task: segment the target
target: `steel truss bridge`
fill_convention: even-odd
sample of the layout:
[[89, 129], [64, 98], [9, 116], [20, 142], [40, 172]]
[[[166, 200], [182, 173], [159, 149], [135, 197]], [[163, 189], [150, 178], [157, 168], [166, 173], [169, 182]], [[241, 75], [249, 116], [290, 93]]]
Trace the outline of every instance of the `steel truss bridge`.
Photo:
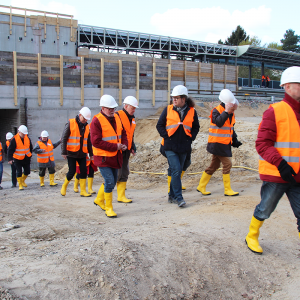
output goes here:
[[105, 28], [103, 27], [95, 27], [83, 25], [78, 25], [78, 47], [96, 48], [100, 51], [116, 52], [120, 53], [125, 52], [128, 54], [131, 52], [159, 54], [167, 58], [180, 55], [191, 58], [197, 55], [210, 55], [226, 57], [237, 57], [237, 46], [231, 46], [208, 43], [191, 40], [169, 37], [121, 30]]

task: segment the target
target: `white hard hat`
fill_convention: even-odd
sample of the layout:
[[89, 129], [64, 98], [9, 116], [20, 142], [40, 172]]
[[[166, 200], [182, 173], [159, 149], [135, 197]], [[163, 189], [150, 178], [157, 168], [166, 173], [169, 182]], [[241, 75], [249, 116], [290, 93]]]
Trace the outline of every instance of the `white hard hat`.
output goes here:
[[238, 104], [238, 101], [230, 90], [226, 89], [224, 89], [220, 92], [219, 96], [219, 100], [224, 103], [226, 104], [227, 103]]
[[101, 107], [114, 108], [118, 106], [118, 105], [113, 97], [109, 95], [103, 95], [100, 99], [100, 105]]
[[21, 125], [18, 129], [18, 131], [24, 134], [28, 134], [28, 130], [26, 126], [25, 125]]
[[41, 137], [49, 137], [49, 133], [45, 130], [41, 132]]
[[89, 108], [87, 107], [83, 107], [79, 112], [86, 120], [90, 120], [91, 118], [91, 112]]
[[128, 104], [136, 108], [138, 108], [138, 103], [137, 99], [133, 96], [127, 96], [124, 100], [123, 104]]
[[283, 71], [282, 75], [281, 76], [281, 81], [280, 86], [282, 86], [287, 83], [300, 83], [300, 67], [296, 66], [292, 66]]
[[11, 140], [9, 139], [13, 138], [13, 134], [10, 132], [9, 131], [6, 135], [6, 140]]
[[178, 85], [174, 87], [171, 95], [172, 97], [176, 96], [180, 96], [183, 95], [188, 96], [188, 91], [186, 87], [182, 85]]

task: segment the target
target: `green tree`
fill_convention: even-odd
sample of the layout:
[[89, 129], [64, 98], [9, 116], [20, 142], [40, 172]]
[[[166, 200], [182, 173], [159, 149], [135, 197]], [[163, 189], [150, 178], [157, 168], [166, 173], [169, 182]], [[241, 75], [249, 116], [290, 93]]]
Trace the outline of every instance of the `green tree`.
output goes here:
[[220, 40], [217, 42], [220, 44], [231, 45], [236, 46], [240, 44], [241, 42], [249, 40], [249, 36], [247, 36], [246, 32], [239, 24], [237, 27], [225, 41], [224, 43]]
[[282, 45], [280, 45], [276, 42], [272, 42], [268, 44], [267, 47], [268, 48], [282, 50]]
[[284, 35], [284, 39], [281, 39], [281, 43], [283, 44], [282, 49], [283, 50], [293, 52], [300, 53], [300, 45], [297, 44], [300, 42], [300, 36], [295, 34], [295, 31], [291, 29], [287, 30], [286, 29], [286, 33]]
[[239, 43], [239, 46], [246, 45], [250, 45], [258, 47], [261, 47], [261, 40], [256, 36], [251, 36], [253, 37], [246, 39], [248, 40], [244, 40]]

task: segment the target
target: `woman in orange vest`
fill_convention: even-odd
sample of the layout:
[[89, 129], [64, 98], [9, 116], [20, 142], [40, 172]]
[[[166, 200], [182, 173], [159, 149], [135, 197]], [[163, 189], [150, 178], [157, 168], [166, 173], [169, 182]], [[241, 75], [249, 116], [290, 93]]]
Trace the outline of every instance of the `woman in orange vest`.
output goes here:
[[93, 145], [94, 163], [99, 168], [100, 172], [104, 179], [104, 184], [102, 184], [94, 201], [95, 205], [99, 205], [101, 209], [105, 211], [107, 217], [117, 217], [117, 214], [114, 212], [112, 202], [113, 198], [113, 194], [112, 192], [117, 182], [118, 170], [122, 167], [123, 161], [122, 151], [126, 151], [128, 143], [126, 133], [126, 132], [123, 128], [119, 117], [115, 116], [115, 109], [118, 105], [113, 97], [109, 95], [103, 95], [100, 100], [101, 112], [95, 115], [91, 123], [91, 140]]
[[88, 152], [91, 158], [93, 155], [92, 145], [90, 139], [90, 133], [89, 126], [87, 121], [91, 119], [91, 110], [87, 107], [83, 107], [79, 112], [79, 113], [74, 119], [70, 119], [66, 124], [62, 135], [61, 142], [61, 153], [63, 158], [68, 160], [68, 165], [69, 169], [64, 182], [61, 189], [61, 195], [64, 196], [66, 195], [67, 186], [76, 173], [76, 162], [78, 162], [80, 169], [80, 196], [85, 197], [89, 197], [92, 195], [86, 192], [86, 180], [87, 176], [86, 159]]
[[33, 149], [33, 152], [37, 154], [37, 160], [39, 168], [40, 186], [44, 188], [44, 178], [46, 170], [46, 168], [48, 168], [49, 174], [50, 186], [55, 186], [58, 184], [54, 182], [55, 166], [54, 156], [53, 149], [55, 149], [61, 142], [61, 140], [53, 144], [51, 140], [49, 138], [49, 133], [45, 130], [41, 132], [41, 136], [37, 142], [36, 143]]
[[123, 109], [115, 113], [120, 118], [123, 128], [126, 132], [128, 143], [128, 148], [124, 151], [122, 151], [123, 158], [123, 162], [122, 167], [118, 170], [117, 189], [118, 197], [116, 201], [126, 203], [130, 203], [133, 201], [125, 196], [126, 184], [128, 179], [129, 173], [129, 162], [130, 154], [135, 155], [136, 153], [136, 149], [133, 138], [136, 125], [134, 114], [137, 107], [138, 109], [138, 102], [136, 98], [132, 96], [127, 96], [124, 100], [123, 105], [124, 105]]
[[4, 153], [1, 141], [0, 144], [0, 190], [4, 189], [1, 186], [3, 171], [3, 167]]
[[223, 165], [223, 172], [224, 194], [226, 196], [236, 196], [240, 193], [232, 191], [230, 183], [230, 172], [232, 165], [230, 157], [232, 157], [231, 147], [238, 147], [243, 144], [237, 140], [237, 136], [234, 130], [235, 119], [234, 112], [237, 108], [238, 102], [230, 90], [224, 89], [220, 92], [219, 97], [221, 104], [212, 109], [210, 117], [211, 121], [209, 130], [209, 134], [207, 147], [207, 151], [212, 154], [212, 160], [210, 165], [203, 173], [198, 186], [196, 190], [204, 195], [210, 195], [211, 193], [206, 190], [206, 186], [210, 180], [214, 172], [220, 167], [221, 162]]
[[196, 137], [200, 129], [197, 113], [194, 107], [194, 103], [190, 97], [188, 97], [188, 91], [186, 87], [182, 85], [179, 85], [174, 87], [171, 95], [173, 100], [173, 104], [167, 106], [163, 111], [157, 123], [156, 127], [160, 135], [163, 139], [162, 144], [164, 153], [168, 160], [169, 168], [171, 171], [171, 177], [169, 197], [168, 202], [178, 204], [179, 207], [183, 207], [186, 203], [182, 195], [182, 189], [181, 176], [186, 158], [191, 151], [191, 146], [192, 142]]
[[[94, 194], [96, 193], [92, 188], [94, 176], [94, 172], [97, 171], [97, 167], [94, 165], [93, 160], [94, 159], [90, 159], [89, 154], [86, 159], [87, 174], [88, 180], [88, 193], [90, 194]], [[80, 178], [80, 170], [79, 165], [80, 164], [76, 163], [76, 171], [74, 185], [74, 192], [77, 193], [79, 192], [78, 186]]]
[[[18, 133], [11, 139], [10, 144], [8, 150], [8, 164], [14, 164], [16, 168], [16, 172], [17, 180], [19, 184], [19, 190], [23, 190], [27, 185], [25, 181], [27, 177], [30, 173], [30, 165], [32, 154], [32, 146], [30, 138], [28, 136], [28, 130], [25, 125], [21, 125], [18, 129]], [[21, 172], [23, 168], [24, 173]]]
[[[16, 187], [17, 183], [16, 172], [16, 168], [13, 162], [11, 165], [11, 170], [12, 188]], [[6, 135], [6, 144], [4, 146], [4, 152], [7, 156], [8, 154], [8, 150], [10, 143], [11, 139], [13, 138], [13, 134], [10, 132], [9, 131]]]
[[[256, 149], [259, 155], [259, 169], [260, 179], [263, 181], [260, 194], [261, 200], [255, 209], [251, 221], [248, 234], [245, 241], [249, 249], [256, 254], [262, 254], [263, 250], [258, 240], [260, 229], [264, 222], [272, 214], [283, 195], [286, 194], [297, 221], [297, 228], [300, 239], [300, 67], [294, 66], [286, 69], [281, 76], [281, 85], [285, 90], [285, 94], [284, 99], [280, 102], [272, 104], [264, 113], [259, 128], [256, 143]], [[278, 226], [282, 225], [278, 222]]]

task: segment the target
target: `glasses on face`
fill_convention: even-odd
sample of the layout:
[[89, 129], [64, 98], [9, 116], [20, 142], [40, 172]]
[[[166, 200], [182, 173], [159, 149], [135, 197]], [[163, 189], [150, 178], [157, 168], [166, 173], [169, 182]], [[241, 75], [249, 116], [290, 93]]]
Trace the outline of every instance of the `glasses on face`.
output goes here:
[[105, 108], [110, 111], [114, 111], [116, 109], [114, 108]]
[[171, 98], [174, 100], [178, 100], [182, 97], [179, 96], [175, 96]]

